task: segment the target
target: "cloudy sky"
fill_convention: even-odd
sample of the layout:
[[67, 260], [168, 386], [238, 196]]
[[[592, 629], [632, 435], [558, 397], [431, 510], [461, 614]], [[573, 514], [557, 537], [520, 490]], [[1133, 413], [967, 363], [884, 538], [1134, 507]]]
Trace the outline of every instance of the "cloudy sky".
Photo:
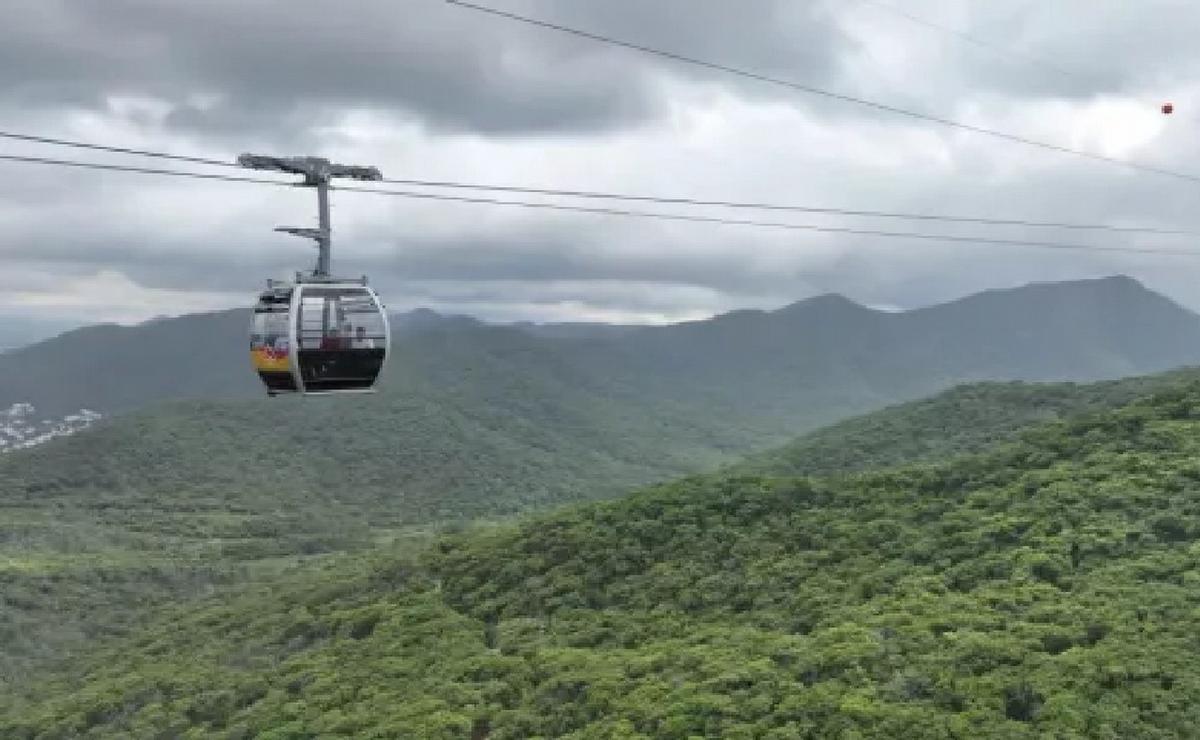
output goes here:
[[[42, 0], [7, 4], [0, 30], [0, 130], [227, 159], [240, 153], [311, 154], [380, 167], [386, 177], [441, 180], [939, 214], [1200, 229], [1200, 184], [997, 140], [519, 24], [432, 0], [218, 0], [179, 4], [160, 0]], [[1111, 157], [1200, 174], [1199, 5], [1183, 0], [913, 0], [902, 5], [915, 18], [973, 35], [990, 49], [917, 23], [882, 0], [479, 0], [487, 4], [678, 53]], [[871, 306], [913, 308], [991, 287], [1123, 273], [1200, 310], [1200, 258], [986, 246], [622, 218], [343, 193], [334, 195], [335, 272], [370, 275], [394, 310], [423, 306], [496, 320], [670, 322], [742, 307], [776, 307], [817, 293], [840, 292]], [[96, 321], [135, 322], [152, 316], [245, 305], [263, 279], [310, 266], [311, 247], [270, 231], [275, 225], [314, 225], [316, 200], [308, 190], [0, 163], [0, 318], [12, 336]], [[921, 223], [644, 205], [651, 210], [828, 225], [1163, 249], [1196, 249], [1191, 237]], [[166, 163], [1, 140], [0, 153], [162, 166]], [[1177, 106], [1173, 117], [1158, 112], [1166, 99]]]

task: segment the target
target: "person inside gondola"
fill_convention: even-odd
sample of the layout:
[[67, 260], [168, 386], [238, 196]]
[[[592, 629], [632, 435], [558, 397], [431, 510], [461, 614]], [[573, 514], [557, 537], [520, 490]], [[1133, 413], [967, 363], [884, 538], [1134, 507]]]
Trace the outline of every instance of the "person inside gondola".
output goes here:
[[352, 346], [355, 349], [375, 349], [375, 344], [374, 339], [366, 336], [366, 328], [360, 325], [356, 329], [354, 340]]

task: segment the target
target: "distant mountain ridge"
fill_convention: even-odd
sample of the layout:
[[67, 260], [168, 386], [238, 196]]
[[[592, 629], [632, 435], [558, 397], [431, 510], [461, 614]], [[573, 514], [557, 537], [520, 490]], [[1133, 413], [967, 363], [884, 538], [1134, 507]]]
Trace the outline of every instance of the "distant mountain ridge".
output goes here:
[[508, 324], [510, 326], [536, 336], [554, 339], [585, 339], [618, 337], [635, 331], [643, 327], [632, 325], [625, 325], [589, 322], [543, 323], [523, 322]]
[[741, 311], [675, 326], [635, 328], [615, 336], [553, 339], [469, 319], [417, 312], [397, 322], [395, 350], [379, 392], [363, 398], [265, 399], [241, 351], [245, 312], [221, 312], [161, 321], [143, 327], [94, 327], [0, 359], [0, 394], [15, 391], [49, 417], [91, 408], [108, 418], [87, 434], [11, 456], [6, 471], [15, 485], [70, 493], [82, 485], [117, 499], [169, 490], [218, 498], [252, 488], [265, 497], [324, 497], [328, 490], [354, 489], [356, 498], [389, 502], [399, 525], [519, 513], [574, 500], [610, 495], [642, 483], [725, 464], [840, 420], [974, 381], [1087, 381], [1158, 372], [1200, 362], [1200, 318], [1128, 279], [1115, 278], [992, 292], [905, 314], [875, 311], [838, 296], [819, 296], [773, 311]]
[[[773, 311], [740, 310], [701, 321], [650, 327], [608, 327], [580, 324], [494, 326], [466, 317], [445, 317], [424, 309], [394, 317], [398, 358], [440, 351], [448, 334], [471, 338], [476, 348], [456, 346], [456, 361], [469, 365], [483, 353], [515, 353], [518, 362], [524, 347], [536, 346], [542, 362], [549, 356], [574, 383], [630, 402], [699, 405], [741, 417], [767, 417], [795, 432], [890, 403], [926, 395], [957, 383], [980, 380], [1085, 381], [1153, 373], [1200, 362], [1200, 317], [1125, 276], [988, 291], [936, 306], [904, 312], [880, 312], [834, 294], [813, 297]], [[245, 356], [247, 310], [232, 310], [161, 320], [133, 327], [89, 326], [0, 356], [0, 406], [27, 401], [50, 413], [68, 413], [83, 406], [107, 414], [129, 411], [165, 400], [247, 398], [262, 395]], [[393, 361], [381, 385], [383, 395], [412, 392], [407, 383], [440, 384], [447, 368], [422, 356], [420, 364], [438, 373], [418, 378], [414, 367]]]
[[1125, 276], [1097, 280], [1040, 284], [978, 294], [945, 304], [906, 312], [887, 312], [867, 308], [839, 295], [821, 295], [770, 312], [738, 311], [704, 321], [639, 329], [613, 340], [589, 343], [577, 353], [584, 364], [622, 382], [653, 389], [652, 395], [684, 403], [706, 403], [713, 412], [804, 423], [807, 429], [891, 403], [924, 396], [958, 383], [978, 381], [1094, 381], [1159, 372], [1200, 362], [1200, 317]]
[[34, 319], [27, 316], [17, 316], [0, 314], [0, 354], [51, 338], [67, 330], [71, 325], [70, 323], [51, 319], [47, 320]]

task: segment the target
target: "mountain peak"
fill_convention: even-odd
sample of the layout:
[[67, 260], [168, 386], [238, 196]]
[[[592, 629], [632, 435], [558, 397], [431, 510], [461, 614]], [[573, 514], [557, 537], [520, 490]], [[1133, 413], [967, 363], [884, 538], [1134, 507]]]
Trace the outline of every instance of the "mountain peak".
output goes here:
[[794, 302], [772, 312], [777, 315], [783, 315], [800, 312], [820, 311], [827, 313], [873, 313], [872, 309], [866, 307], [838, 293], [825, 293]]
[[419, 307], [401, 315], [405, 315], [415, 320], [434, 320], [441, 318], [441, 314], [426, 307]]
[[917, 309], [912, 313], [929, 314], [970, 307], [981, 311], [1014, 310], [1022, 313], [1056, 311], [1060, 308], [1071, 307], [1085, 312], [1099, 306], [1107, 306], [1126, 311], [1135, 311], [1149, 306], [1160, 310], [1170, 308], [1181, 314], [1191, 314], [1188, 310], [1129, 276], [1120, 274], [1105, 277], [1071, 280], [1034, 282], [1012, 287], [990, 289], [947, 302]]
[[1077, 282], [1091, 282], [1103, 284], [1133, 287], [1143, 290], [1149, 290], [1140, 281], [1133, 277], [1122, 273], [1112, 275], [1088, 280], [1082, 280]]
[[[989, 290], [978, 295], [1053, 293], [1065, 297], [1085, 293], [1096, 295], [1110, 295], [1124, 297], [1143, 296], [1148, 295], [1159, 296], [1161, 295], [1148, 288], [1135, 278], [1122, 274], [1101, 277], [1059, 281], [1046, 281], [1034, 282], [1015, 287]], [[968, 295], [964, 300], [971, 299]]]
[[1096, 291], [1100, 294], [1123, 298], [1138, 297], [1152, 297], [1157, 300], [1172, 300], [1149, 288], [1138, 280], [1130, 276], [1122, 274], [1117, 274], [1096, 279], [1077, 281], [1081, 284]]

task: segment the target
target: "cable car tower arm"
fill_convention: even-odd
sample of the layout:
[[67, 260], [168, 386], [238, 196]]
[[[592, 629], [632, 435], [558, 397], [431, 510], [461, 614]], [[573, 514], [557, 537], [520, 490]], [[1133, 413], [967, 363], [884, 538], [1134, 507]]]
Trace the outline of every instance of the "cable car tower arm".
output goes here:
[[333, 178], [345, 178], [363, 181], [382, 181], [382, 174], [377, 167], [338, 164], [319, 157], [277, 157], [242, 153], [237, 160], [238, 165], [249, 169], [274, 171], [300, 175], [305, 179], [297, 185], [316, 188], [318, 204], [318, 228], [288, 227], [277, 227], [276, 231], [315, 240], [318, 248], [318, 260], [312, 276], [319, 279], [330, 279], [331, 228], [329, 202], [330, 183]]

